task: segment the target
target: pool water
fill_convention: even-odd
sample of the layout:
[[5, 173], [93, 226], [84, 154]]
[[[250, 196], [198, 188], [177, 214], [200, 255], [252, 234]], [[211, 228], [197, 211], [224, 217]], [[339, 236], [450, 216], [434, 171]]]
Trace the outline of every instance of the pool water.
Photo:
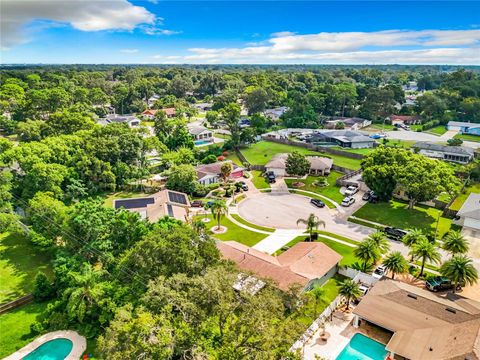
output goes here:
[[342, 351], [336, 359], [337, 360], [384, 360], [387, 354], [387, 350], [385, 349], [385, 345], [382, 344], [361, 334], [357, 333], [352, 338], [349, 343]]
[[198, 140], [193, 143], [196, 145], [200, 145], [209, 144], [212, 142], [205, 140]]
[[58, 338], [44, 343], [38, 347], [33, 351], [23, 358], [23, 360], [64, 360], [70, 353], [73, 347], [73, 343], [69, 340], [64, 338]]

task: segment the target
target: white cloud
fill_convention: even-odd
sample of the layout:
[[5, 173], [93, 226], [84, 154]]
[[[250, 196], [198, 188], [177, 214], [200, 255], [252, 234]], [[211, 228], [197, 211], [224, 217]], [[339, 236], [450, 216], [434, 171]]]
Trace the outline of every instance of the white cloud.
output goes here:
[[0, 28], [1, 34], [1, 47], [6, 48], [29, 41], [29, 37], [25, 27], [36, 20], [44, 20], [71, 25], [73, 28], [83, 31], [118, 30], [132, 30], [142, 24], [155, 24], [157, 17], [143, 7], [134, 5], [125, 0], [107, 0], [103, 1], [87, 0], [70, 0], [66, 1], [46, 0], [1, 0], [0, 5], [2, 14]]
[[182, 31], [177, 31], [159, 28], [155, 26], [146, 26], [148, 27], [144, 27], [143, 30], [146, 34], [151, 35], [164, 35], [168, 36], [178, 34], [182, 33], [180, 32]]
[[121, 49], [120, 52], [123, 53], [131, 54], [139, 52], [139, 50], [137, 49]]
[[454, 30], [450, 31], [434, 30], [409, 31], [404, 30], [389, 30], [376, 32], [360, 32], [326, 33], [299, 35], [283, 32], [283, 36], [276, 34], [265, 42], [257, 44], [248, 44], [244, 47], [232, 48], [188, 48], [190, 54], [175, 60], [181, 63], [327, 63], [350, 64], [370, 64], [374, 63], [393, 64], [480, 64], [480, 30]]
[[287, 31], [281, 31], [279, 32], [275, 32], [271, 34], [271, 37], [279, 37], [292, 36], [296, 34], [295, 32]]

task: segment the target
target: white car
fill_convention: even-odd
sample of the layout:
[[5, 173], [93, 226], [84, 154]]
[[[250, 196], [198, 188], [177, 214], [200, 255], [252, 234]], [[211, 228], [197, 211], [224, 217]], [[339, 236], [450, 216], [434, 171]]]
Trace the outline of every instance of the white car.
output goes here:
[[368, 293], [369, 289], [368, 287], [364, 285], [360, 285], [359, 288], [359, 289], [362, 294], [362, 296], [366, 295]]
[[359, 188], [355, 186], [348, 186], [344, 194], [345, 196], [349, 196], [349, 197], [354, 195], [355, 194], [359, 191]]
[[373, 271], [372, 276], [377, 279], [380, 279], [386, 274], [387, 270], [385, 266], [381, 265], [380, 265]]
[[341, 203], [342, 206], [347, 207], [348, 207], [355, 202], [355, 199], [350, 197], [345, 197]]

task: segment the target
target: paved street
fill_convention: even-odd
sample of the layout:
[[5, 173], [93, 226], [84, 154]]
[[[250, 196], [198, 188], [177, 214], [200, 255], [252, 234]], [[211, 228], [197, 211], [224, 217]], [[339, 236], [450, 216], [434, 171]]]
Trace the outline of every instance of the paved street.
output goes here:
[[[431, 134], [423, 132], [408, 131], [402, 130], [397, 131], [390, 131], [386, 133], [389, 140], [390, 139], [395, 139], [411, 141], [437, 142], [446, 142], [447, 140], [455, 135], [453, 132], [448, 132], [442, 136], [438, 136]], [[469, 147], [475, 149], [480, 148], [480, 142], [476, 142], [464, 141], [463, 146]]]

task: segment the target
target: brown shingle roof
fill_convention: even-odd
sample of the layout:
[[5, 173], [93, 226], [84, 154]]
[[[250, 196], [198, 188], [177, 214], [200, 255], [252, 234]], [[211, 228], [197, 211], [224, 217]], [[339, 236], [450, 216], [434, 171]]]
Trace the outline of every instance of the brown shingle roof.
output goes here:
[[394, 335], [387, 345], [387, 349], [412, 360], [452, 359], [458, 357], [465, 358], [466, 355], [471, 354], [471, 359], [477, 359], [478, 343], [480, 324], [479, 303], [469, 300], [458, 299], [454, 300], [439, 297], [432, 293], [414, 286], [400, 282], [385, 279], [378, 282], [362, 300], [359, 305], [355, 308], [354, 313], [371, 322], [392, 331]]
[[304, 286], [311, 280], [322, 277], [340, 261], [342, 257], [323, 243], [315, 242], [311, 243], [303, 242], [298, 243], [278, 257], [269, 255], [234, 241], [228, 241], [226, 242], [219, 242], [217, 245], [223, 257], [236, 263], [239, 268], [246, 271], [250, 271], [263, 278], [269, 278], [275, 281], [280, 289], [284, 290], [288, 290], [292, 285], [297, 284]]

